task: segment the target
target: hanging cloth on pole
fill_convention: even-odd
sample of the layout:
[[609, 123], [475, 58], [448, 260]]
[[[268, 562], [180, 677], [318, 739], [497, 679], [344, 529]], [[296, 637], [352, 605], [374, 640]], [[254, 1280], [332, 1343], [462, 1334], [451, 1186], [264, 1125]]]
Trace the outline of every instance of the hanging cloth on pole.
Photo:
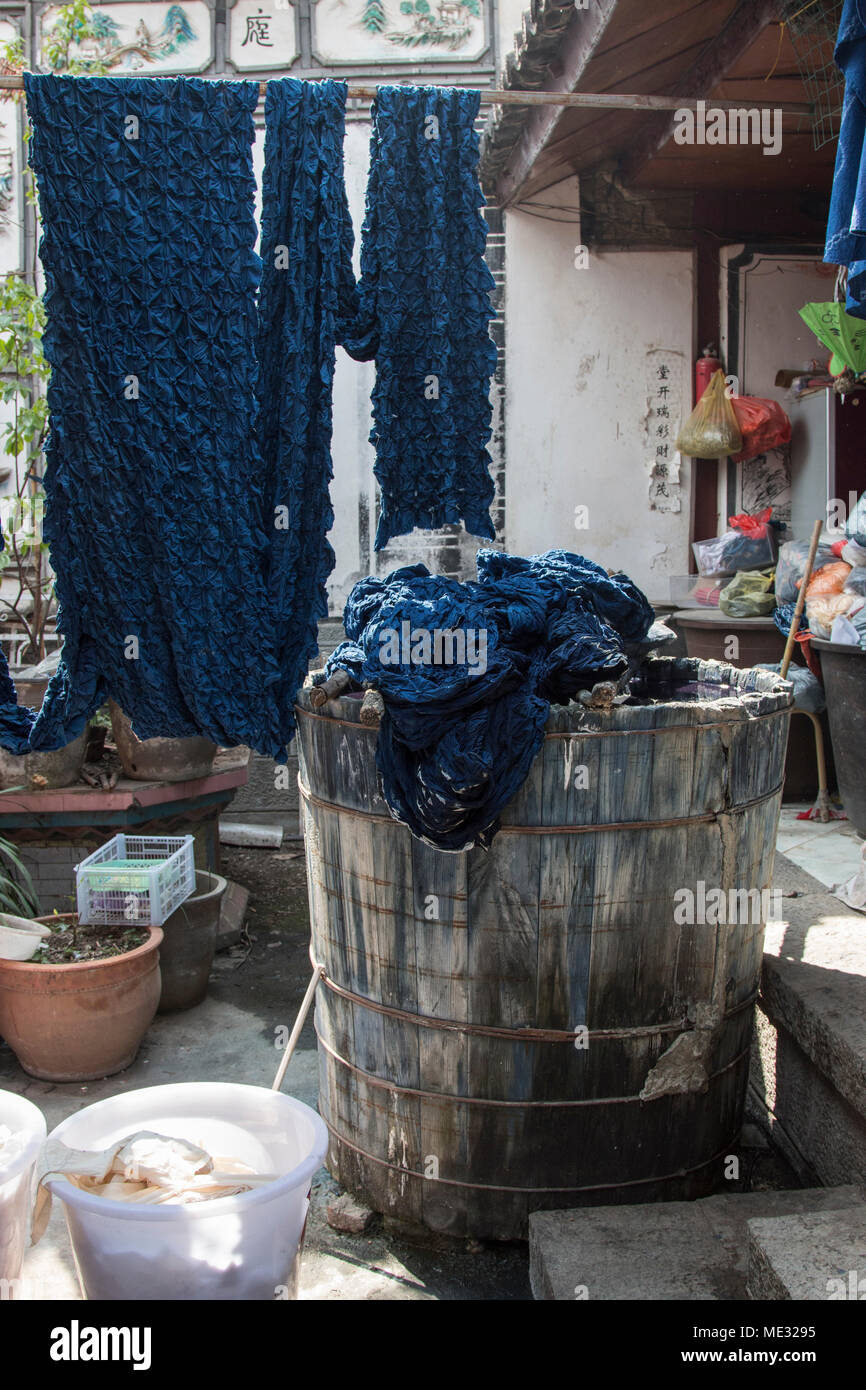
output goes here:
[[269, 535], [268, 592], [280, 671], [278, 694], [284, 743], [294, 733], [293, 700], [317, 651], [318, 621], [328, 613], [326, 582], [336, 559], [326, 536], [334, 520], [329, 491], [331, 476], [332, 392], [336, 342], [351, 324], [357, 334], [358, 297], [352, 265], [354, 236], [346, 199], [343, 168], [346, 85], [336, 81], [308, 82], [284, 79], [269, 81], [265, 102], [265, 158], [262, 199], [262, 276], [258, 333], [259, 381], [259, 437], [264, 469], [263, 524]]
[[373, 427], [370, 438], [376, 449], [375, 473], [382, 489], [382, 508], [375, 541], [376, 550], [416, 527], [434, 529], [461, 521], [472, 535], [494, 538], [489, 509], [494, 493], [487, 442], [491, 433], [490, 379], [496, 367], [496, 348], [488, 333], [492, 276], [484, 260], [487, 226], [479, 210], [485, 201], [477, 177], [479, 142], [474, 123], [479, 109], [480, 92], [436, 87], [381, 87], [372, 110], [371, 160], [361, 252], [360, 313], [357, 330], [344, 338], [345, 350], [362, 359], [376, 353], [377, 378], [373, 394]]
[[855, 317], [866, 318], [866, 0], [846, 0], [835, 50], [835, 61], [845, 76], [845, 92], [832, 191], [824, 259], [828, 263], [847, 266], [849, 270], [846, 310]]
[[48, 390], [50, 431], [45, 453], [46, 534], [56, 578], [64, 658], [38, 713], [17, 707], [4, 658], [0, 662], [0, 743], [15, 753], [64, 746], [109, 693], [122, 705], [139, 737], [203, 735], [220, 744], [242, 743], [284, 757], [280, 685], [268, 584], [270, 534], [261, 525], [261, 462], [255, 438], [257, 376], [255, 295], [259, 279], [251, 151], [258, 84], [197, 79], [84, 78], [24, 75], [32, 128], [31, 161], [37, 176], [43, 225], [41, 252], [46, 281], [45, 352], [53, 370]]

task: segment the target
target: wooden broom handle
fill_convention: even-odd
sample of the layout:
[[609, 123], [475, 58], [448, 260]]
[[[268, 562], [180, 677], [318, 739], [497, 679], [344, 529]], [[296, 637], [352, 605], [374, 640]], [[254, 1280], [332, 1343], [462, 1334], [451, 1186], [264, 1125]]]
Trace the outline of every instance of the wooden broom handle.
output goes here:
[[810, 580], [813, 566], [823, 527], [823, 523], [819, 518], [814, 525], [809, 552], [787, 640], [780, 672], [782, 678], [786, 680], [788, 671], [793, 655], [796, 638], [800, 622], [805, 605], [807, 588]]

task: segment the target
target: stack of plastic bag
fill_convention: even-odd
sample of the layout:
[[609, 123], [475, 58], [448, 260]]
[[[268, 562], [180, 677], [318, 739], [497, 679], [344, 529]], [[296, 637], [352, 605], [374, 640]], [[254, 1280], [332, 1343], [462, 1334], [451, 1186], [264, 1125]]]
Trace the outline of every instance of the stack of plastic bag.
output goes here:
[[[821, 538], [814, 561], [798, 635], [862, 646], [866, 650], [866, 493], [853, 511], [844, 537], [826, 532]], [[775, 584], [776, 609], [774, 616], [780, 631], [787, 635], [804, 574], [810, 546], [809, 541], [790, 541], [780, 547]]]
[[[809, 541], [788, 541], [780, 547], [776, 572], [775, 593], [778, 606], [796, 602], [801, 581], [804, 574], [810, 546]], [[829, 544], [820, 543], [813, 564], [813, 573], [836, 560], [835, 552]]]

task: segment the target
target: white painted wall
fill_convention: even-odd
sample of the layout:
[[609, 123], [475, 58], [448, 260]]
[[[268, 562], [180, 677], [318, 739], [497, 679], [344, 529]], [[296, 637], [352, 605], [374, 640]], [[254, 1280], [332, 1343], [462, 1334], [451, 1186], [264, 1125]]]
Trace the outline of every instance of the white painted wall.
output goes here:
[[500, 67], [503, 67], [506, 55], [514, 46], [515, 35], [521, 31], [523, 14], [530, 9], [529, 0], [498, 0], [497, 13], [497, 28], [500, 59]]
[[[341, 613], [347, 596], [354, 583], [369, 572], [368, 547], [362, 547], [362, 528], [371, 536], [375, 533], [375, 504], [374, 451], [369, 442], [371, 423], [371, 395], [375, 381], [375, 363], [357, 363], [338, 347], [334, 386], [332, 455], [334, 476], [330, 491], [336, 519], [329, 538], [337, 559], [328, 585], [331, 612]], [[354, 271], [359, 274], [360, 233], [364, 216], [371, 127], [367, 120], [348, 120], [344, 146], [345, 178], [349, 207], [355, 231]]]
[[[506, 546], [512, 553], [529, 554], [554, 547], [576, 550], [609, 567], [622, 568], [655, 599], [669, 596], [668, 576], [689, 573], [690, 466], [682, 466], [682, 511], [663, 514], [650, 508], [645, 388], [647, 353], [659, 349], [681, 353], [683, 400], [689, 402], [694, 344], [693, 318], [694, 276], [691, 251], [592, 253], [588, 270], [573, 267], [578, 228], [511, 211], [506, 218], [507, 395]], [[589, 530], [574, 529], [576, 506], [589, 508]]]

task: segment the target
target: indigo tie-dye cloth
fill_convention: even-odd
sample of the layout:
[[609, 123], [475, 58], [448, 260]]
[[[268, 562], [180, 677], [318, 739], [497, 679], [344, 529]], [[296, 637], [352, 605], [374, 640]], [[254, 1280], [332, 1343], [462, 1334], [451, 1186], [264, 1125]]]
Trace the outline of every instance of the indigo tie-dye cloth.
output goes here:
[[846, 310], [855, 317], [866, 318], [866, 0], [846, 0], [835, 50], [835, 61], [845, 76], [845, 92], [832, 191], [824, 261], [849, 267]]
[[32, 127], [31, 162], [37, 177], [43, 228], [40, 251], [46, 281], [49, 435], [46, 450], [46, 534], [56, 575], [64, 660], [39, 714], [6, 705], [0, 713], [0, 739], [13, 751], [61, 746], [76, 734], [107, 693], [118, 699], [140, 737], [197, 735], [280, 754], [279, 679], [267, 582], [268, 542], [261, 519], [261, 464], [255, 440], [257, 369], [255, 295], [259, 280], [251, 152], [257, 85], [195, 79], [77, 78], [27, 75], [25, 83]]
[[381, 551], [392, 537], [460, 522], [475, 536], [494, 538], [489, 509], [494, 493], [487, 442], [491, 432], [490, 379], [496, 367], [496, 349], [489, 335], [491, 274], [484, 260], [486, 224], [479, 210], [485, 201], [477, 177], [479, 142], [475, 127], [480, 93], [440, 87], [379, 87], [372, 113], [371, 161], [361, 245], [360, 315], [355, 336], [347, 335], [343, 344], [353, 356], [368, 357], [375, 348], [377, 373], [373, 397], [373, 427], [370, 438], [376, 449], [375, 471], [383, 497], [374, 548]]
[[319, 681], [339, 669], [349, 673], [355, 686], [370, 685], [382, 692], [385, 708], [375, 751], [383, 795], [393, 816], [418, 836], [441, 850], [456, 851], [490, 844], [498, 828], [500, 812], [519, 790], [543, 741], [551, 702], [564, 703], [595, 682], [620, 676], [650, 631], [655, 615], [646, 597], [625, 574], [612, 575], [587, 558], [557, 549], [528, 559], [484, 549], [477, 554], [477, 582], [463, 583], [430, 574], [424, 565], [404, 567], [382, 579], [364, 578], [351, 591], [343, 615], [348, 640], [333, 652]]
[[282, 734], [286, 742], [293, 731], [293, 699], [317, 650], [317, 623], [328, 614], [326, 581], [334, 565], [334, 553], [326, 537], [334, 518], [328, 489], [331, 478], [332, 389], [335, 365], [335, 343], [351, 325], [357, 334], [358, 299], [352, 263], [354, 236], [346, 199], [343, 168], [346, 85], [332, 80], [313, 83], [284, 79], [268, 83], [265, 105], [266, 136], [262, 204], [262, 277], [259, 331], [259, 431], [263, 465], [263, 523], [271, 535], [268, 557], [268, 597], [280, 670], [279, 699], [284, 718]]

